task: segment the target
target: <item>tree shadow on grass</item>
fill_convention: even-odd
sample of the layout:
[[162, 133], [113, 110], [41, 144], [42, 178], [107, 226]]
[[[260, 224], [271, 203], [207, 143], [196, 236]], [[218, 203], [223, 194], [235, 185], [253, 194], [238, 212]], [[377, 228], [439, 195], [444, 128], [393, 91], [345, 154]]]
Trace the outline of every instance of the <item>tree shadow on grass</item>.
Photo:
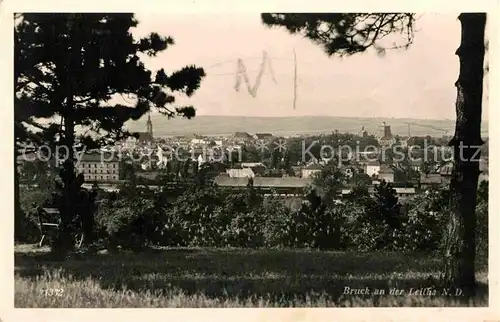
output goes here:
[[[315, 298], [337, 303], [355, 296], [372, 300], [374, 306], [378, 306], [381, 296], [373, 296], [374, 289], [384, 290], [384, 296], [388, 295], [390, 288], [395, 288], [409, 292], [411, 288], [416, 289], [431, 287], [437, 287], [435, 296], [445, 298], [436, 282], [441, 263], [439, 259], [423, 254], [384, 253], [324, 252], [285, 250], [275, 251], [271, 250], [199, 249], [169, 249], [165, 250], [154, 250], [136, 254], [128, 253], [83, 256], [63, 261], [55, 261], [47, 254], [34, 253], [26, 254], [19, 253], [15, 255], [16, 273], [23, 277], [33, 279], [47, 271], [62, 270], [64, 276], [79, 280], [91, 278], [100, 284], [101, 288], [119, 290], [124, 287], [135, 292], [171, 293], [180, 292], [186, 295], [202, 294], [207, 297], [222, 300], [237, 298], [244, 301], [251, 301], [262, 298], [278, 305], [290, 306], [294, 303], [303, 303]], [[484, 284], [479, 284], [477, 297], [487, 302], [488, 287]], [[371, 291], [372, 295], [344, 294], [347, 286], [350, 290], [367, 289]], [[478, 263], [478, 269], [484, 269], [485, 263]]]

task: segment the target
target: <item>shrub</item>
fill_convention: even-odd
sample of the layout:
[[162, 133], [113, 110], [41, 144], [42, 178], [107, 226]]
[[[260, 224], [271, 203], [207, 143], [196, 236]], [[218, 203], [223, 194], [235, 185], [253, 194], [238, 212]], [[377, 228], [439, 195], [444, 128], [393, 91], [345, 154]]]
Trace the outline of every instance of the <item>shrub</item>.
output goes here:
[[14, 236], [15, 242], [24, 243], [37, 243], [40, 239], [40, 231], [38, 227], [36, 216], [30, 212], [27, 213], [22, 210], [16, 213], [14, 221]]
[[439, 249], [443, 234], [443, 227], [445, 227], [445, 222], [446, 214], [442, 211], [434, 211], [427, 209], [411, 209], [408, 214], [408, 221], [405, 225], [405, 241], [404, 250], [414, 251], [429, 250], [437, 250]]
[[369, 212], [367, 212], [365, 208], [353, 205], [351, 202], [346, 207], [352, 210], [346, 217], [341, 228], [341, 243], [345, 248], [352, 249], [359, 251], [369, 251], [378, 250], [386, 248], [388, 244], [386, 239], [387, 233], [390, 229], [387, 223], [371, 217]]
[[442, 244], [443, 233], [447, 223], [448, 213], [448, 200], [449, 196], [447, 190], [429, 190], [424, 194], [416, 196], [408, 201], [407, 217], [407, 221], [404, 226], [404, 250], [417, 251], [435, 251], [439, 250]]
[[42, 206], [51, 196], [51, 191], [48, 189], [45, 190], [37, 187], [28, 187], [22, 186], [20, 189], [20, 212], [15, 213], [14, 222], [14, 237], [16, 242], [32, 243], [38, 242], [41, 238], [38, 226], [38, 219], [35, 211], [37, 207]]
[[297, 243], [295, 239], [296, 222], [292, 214], [297, 213], [278, 201], [280, 200], [270, 199], [263, 205], [263, 214], [265, 217], [265, 223], [263, 226], [263, 231], [264, 243], [266, 247], [274, 248], [295, 247]]
[[114, 201], [110, 201], [106, 203], [96, 217], [96, 222], [101, 231], [105, 231], [105, 238], [109, 247], [113, 248], [120, 246], [126, 249], [139, 250], [146, 246], [151, 241], [153, 233], [157, 231], [158, 223], [156, 217], [153, 201], [146, 199], [134, 198], [132, 199], [121, 199]]
[[[356, 198], [347, 199], [343, 204], [325, 204], [322, 199], [314, 190], [310, 190], [298, 209], [293, 210], [279, 198], [267, 198], [264, 203], [252, 186], [242, 193], [228, 193], [215, 188], [192, 188], [168, 201], [162, 193], [146, 194], [109, 201], [97, 218], [97, 222], [108, 244], [128, 248], [139, 248], [149, 244], [165, 246], [242, 247], [345, 249], [360, 251], [388, 250], [407, 251], [438, 251], [447, 218], [447, 190], [433, 191], [410, 199], [402, 209], [390, 185], [383, 185], [373, 198], [363, 192]], [[479, 199], [477, 208], [478, 222], [478, 248], [487, 245], [487, 200]]]
[[252, 211], [254, 212], [236, 214], [232, 219], [229, 227], [228, 240], [228, 246], [234, 247], [251, 248], [264, 247], [264, 235], [263, 230], [264, 222], [264, 218], [259, 211]]

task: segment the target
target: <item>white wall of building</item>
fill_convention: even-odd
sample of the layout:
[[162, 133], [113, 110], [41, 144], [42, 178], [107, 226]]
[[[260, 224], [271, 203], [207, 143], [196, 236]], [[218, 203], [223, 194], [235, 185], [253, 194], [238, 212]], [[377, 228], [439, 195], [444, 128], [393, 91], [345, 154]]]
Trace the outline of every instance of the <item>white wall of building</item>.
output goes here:
[[378, 175], [378, 174], [380, 170], [380, 165], [366, 165], [365, 173], [369, 176], [371, 177], [373, 175]]

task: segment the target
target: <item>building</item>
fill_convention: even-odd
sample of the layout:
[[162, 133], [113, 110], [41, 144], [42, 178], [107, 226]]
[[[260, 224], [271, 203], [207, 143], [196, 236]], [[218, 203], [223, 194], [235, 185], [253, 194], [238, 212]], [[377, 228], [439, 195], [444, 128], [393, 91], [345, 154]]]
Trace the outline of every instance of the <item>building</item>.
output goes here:
[[302, 172], [302, 167], [300, 166], [291, 166], [291, 168], [293, 172], [294, 176], [299, 177], [301, 176]]
[[394, 181], [394, 170], [388, 166], [386, 165], [381, 165], [377, 175], [379, 179], [379, 180], [383, 180], [389, 183], [393, 183]]
[[199, 167], [200, 167], [205, 163], [207, 163], [205, 156], [203, 154], [199, 154], [196, 160], [197, 160]]
[[157, 164], [155, 165], [159, 168], [166, 168], [169, 161], [173, 159], [173, 153], [171, 148], [165, 150], [160, 146], [158, 146], [157, 149], [156, 156], [158, 160]]
[[[403, 200], [414, 195], [415, 195], [416, 191], [415, 188], [411, 187], [392, 187], [395, 191], [398, 198]], [[343, 188], [345, 189], [341, 189], [341, 196], [345, 197], [349, 195], [352, 191], [352, 189], [350, 188]], [[370, 195], [374, 195], [376, 190], [374, 185], [372, 185], [368, 187], [368, 191]]]
[[364, 169], [365, 168], [367, 164], [371, 164], [378, 161], [379, 159], [379, 152], [377, 151], [370, 151], [366, 152], [358, 152], [354, 153], [354, 158], [352, 161], [363, 168]]
[[416, 194], [416, 189], [413, 187], [395, 187], [394, 189], [399, 199], [404, 200]]
[[153, 164], [156, 164], [157, 162], [156, 160], [148, 159], [141, 162], [140, 166], [142, 170], [147, 171], [153, 169]]
[[396, 143], [396, 140], [394, 136], [392, 135], [390, 126], [383, 122], [383, 135], [379, 140], [380, 145], [383, 146], [391, 146]]
[[251, 169], [253, 173], [257, 176], [261, 176], [264, 175], [267, 169], [267, 168], [263, 163], [259, 162], [244, 162], [239, 164], [239, 168], [244, 169]]
[[305, 179], [311, 178], [315, 175], [321, 173], [321, 172], [323, 168], [320, 164], [314, 163], [312, 163], [301, 170], [301, 177]]
[[[438, 171], [438, 172], [441, 176], [443, 181], [447, 183], [450, 183], [453, 169], [454, 162], [450, 161], [439, 166]], [[479, 170], [480, 172], [478, 180], [478, 184], [479, 184], [483, 181], [488, 181], [489, 179], [488, 162], [485, 160], [479, 160]]]
[[203, 145], [207, 144], [207, 141], [203, 138], [192, 138], [190, 142], [192, 146], [197, 145]]
[[155, 171], [150, 171], [152, 172], [138, 172], [137, 174], [137, 178], [139, 178], [147, 180], [157, 180], [161, 174], [160, 173]]
[[[255, 177], [253, 180], [253, 186], [260, 189], [264, 194], [268, 193], [275, 194], [285, 194], [302, 195], [306, 186], [312, 184], [312, 179], [307, 179], [292, 177], [273, 178], [271, 177]], [[214, 179], [214, 184], [218, 186], [237, 190], [238, 189], [246, 189], [248, 182], [248, 178], [232, 178], [225, 175], [219, 175]]]
[[356, 168], [357, 167], [351, 166], [343, 166], [340, 168], [344, 175], [347, 179], [352, 179], [357, 172], [358, 172]]
[[256, 133], [254, 136], [255, 139], [259, 140], [272, 139], [273, 137], [274, 136], [270, 133]]
[[227, 160], [227, 156], [223, 150], [221, 149], [212, 149], [200, 148], [202, 149], [197, 148], [196, 149], [192, 149], [189, 151], [192, 159], [196, 159], [198, 162], [200, 166], [205, 163], [219, 162], [223, 162]]
[[447, 177], [451, 177], [453, 168], [453, 162], [450, 161], [450, 162], [445, 163], [440, 166], [438, 171], [442, 175], [440, 176]]
[[361, 130], [359, 134], [362, 138], [366, 138], [368, 136], [368, 132], [366, 131], [364, 125], [363, 127], [362, 125]]
[[86, 153], [82, 155], [81, 159], [77, 165], [77, 170], [79, 173], [83, 173], [85, 182], [102, 182], [119, 181], [119, 170], [120, 170], [118, 158], [113, 154], [100, 152], [102, 153]]
[[235, 138], [245, 140], [253, 140], [253, 136], [246, 132], [235, 132], [234, 137]]
[[369, 161], [365, 166], [365, 173], [369, 176], [371, 177], [375, 175], [378, 175], [381, 166], [379, 161]]
[[243, 162], [239, 165], [243, 168], [247, 168], [264, 167], [265, 169], [265, 165], [263, 163], [259, 162]]
[[255, 173], [253, 172], [251, 168], [244, 168], [242, 169], [227, 169], [226, 172], [231, 178], [253, 178], [255, 177]]
[[422, 161], [420, 160], [415, 160], [411, 159], [410, 161], [409, 159], [409, 164], [411, 168], [415, 171], [420, 172], [422, 169]]
[[427, 174], [423, 173], [420, 176], [420, 186], [422, 189], [426, 189], [432, 187], [438, 187], [445, 183], [447, 183], [441, 175], [442, 174], [436, 173], [431, 173]]

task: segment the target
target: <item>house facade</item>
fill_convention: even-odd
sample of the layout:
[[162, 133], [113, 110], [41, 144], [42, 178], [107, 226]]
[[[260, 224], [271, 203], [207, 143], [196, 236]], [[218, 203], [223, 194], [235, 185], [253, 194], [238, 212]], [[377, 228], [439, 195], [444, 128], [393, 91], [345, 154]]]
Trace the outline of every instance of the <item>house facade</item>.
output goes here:
[[375, 177], [379, 173], [381, 165], [380, 166], [380, 162], [376, 161], [371, 161], [373, 162], [368, 162], [365, 166], [365, 173], [369, 176], [371, 177], [375, 175]]
[[253, 172], [251, 168], [244, 168], [242, 169], [227, 169], [226, 172], [230, 178], [253, 178], [255, 177], [255, 173]]
[[306, 167], [301, 170], [301, 177], [305, 179], [313, 178], [315, 175], [321, 172], [323, 167], [321, 165], [313, 163]]
[[119, 180], [119, 172], [120, 168], [119, 163], [119, 159], [115, 155], [106, 153], [85, 153], [82, 157], [78, 165], [77, 170], [78, 172], [83, 174], [86, 182], [106, 182], [115, 181]]

